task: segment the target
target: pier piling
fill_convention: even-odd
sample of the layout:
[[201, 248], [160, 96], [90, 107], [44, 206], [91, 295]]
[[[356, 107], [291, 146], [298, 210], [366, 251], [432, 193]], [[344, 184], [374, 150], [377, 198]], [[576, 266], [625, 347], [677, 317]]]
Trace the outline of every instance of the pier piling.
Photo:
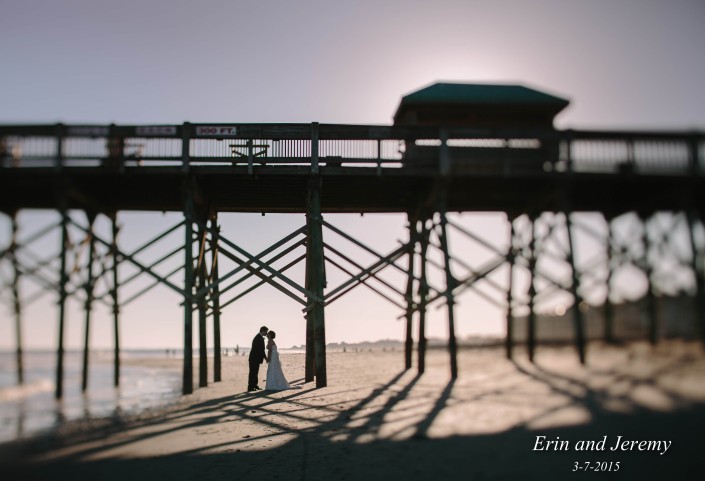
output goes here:
[[406, 306], [406, 311], [405, 318], [406, 322], [405, 339], [405, 370], [411, 369], [412, 365], [412, 360], [413, 338], [412, 332], [413, 324], [414, 302], [413, 290], [414, 286], [415, 245], [417, 236], [417, 220], [409, 215], [407, 217], [408, 221], [409, 241], [411, 244], [408, 254], [407, 283], [405, 294]]
[[18, 234], [17, 211], [11, 212], [11, 235], [10, 244], [8, 250], [11, 259], [13, 275], [11, 286], [13, 301], [13, 308], [15, 320], [16, 358], [16, 365], [17, 381], [18, 385], [24, 384], [24, 372], [22, 332], [22, 307], [19, 286], [21, 273], [17, 256], [18, 244]]
[[113, 212], [110, 217], [111, 221], [112, 234], [110, 250], [112, 259], [112, 283], [110, 291], [112, 300], [113, 326], [114, 336], [114, 386], [119, 386], [120, 382], [120, 347], [119, 324], [119, 319], [120, 307], [118, 293], [119, 286], [118, 265], [119, 265], [117, 240], [119, 229], [117, 222], [117, 212]]
[[84, 308], [85, 314], [84, 337], [83, 363], [82, 368], [82, 391], [85, 392], [88, 387], [89, 357], [90, 347], [90, 328], [92, 308], [94, 283], [93, 268], [95, 253], [95, 241], [93, 229], [96, 214], [91, 212], [86, 212], [88, 223], [88, 231], [89, 251], [87, 265], [87, 279], [84, 288], [86, 297]]
[[222, 378], [221, 371], [221, 343], [220, 320], [220, 299], [218, 249], [218, 242], [219, 230], [217, 212], [213, 212], [210, 218], [210, 225], [212, 234], [210, 237], [210, 246], [212, 258], [211, 268], [210, 283], [211, 287], [210, 294], [212, 301], [213, 327], [214, 351], [214, 382], [221, 382]]

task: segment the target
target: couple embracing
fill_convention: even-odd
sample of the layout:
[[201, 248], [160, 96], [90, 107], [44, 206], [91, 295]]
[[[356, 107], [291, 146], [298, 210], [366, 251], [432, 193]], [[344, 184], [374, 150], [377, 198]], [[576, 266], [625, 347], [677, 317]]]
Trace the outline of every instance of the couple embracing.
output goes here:
[[[266, 360], [268, 364], [265, 390], [270, 390], [275, 391], [300, 388], [300, 386], [292, 387], [286, 379], [283, 373], [275, 340], [276, 334], [274, 331], [269, 331], [267, 327], [262, 326], [259, 332], [252, 341], [252, 346], [249, 356], [249, 368], [248, 391], [256, 391], [261, 389], [258, 385], [258, 376], [260, 364]], [[264, 338], [268, 338], [267, 349], [267, 353], [265, 353], [265, 347]]]

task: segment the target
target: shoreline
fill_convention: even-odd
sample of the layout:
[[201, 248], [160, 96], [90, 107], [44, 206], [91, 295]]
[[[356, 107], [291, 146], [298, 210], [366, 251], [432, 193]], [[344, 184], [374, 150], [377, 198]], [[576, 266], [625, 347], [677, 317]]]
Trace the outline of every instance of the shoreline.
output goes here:
[[[246, 362], [224, 364], [224, 382], [210, 385], [167, 406], [130, 416], [70, 423], [45, 436], [0, 445], [0, 462], [13, 473], [50, 480], [57, 469], [74, 479], [103, 479], [107, 471], [125, 474], [145, 465], [145, 474], [129, 475], [136, 479], [147, 479], [147, 473], [162, 468], [176, 480], [181, 472], [195, 478], [200, 469], [213, 469], [211, 479], [236, 479], [253, 470], [284, 478], [286, 472], [305, 474], [305, 479], [372, 479], [400, 472], [409, 479], [426, 479], [438, 469], [445, 475], [469, 477], [468, 472], [492, 478], [516, 475], [520, 479], [541, 479], [574, 475], [568, 468], [575, 455], [553, 452], [531, 453], [536, 434], [573, 441], [580, 439], [658, 437], [670, 437], [674, 444], [666, 457], [647, 457], [642, 453], [618, 453], [631, 474], [672, 471], [682, 479], [693, 479], [692, 474], [705, 472], [705, 463], [692, 456], [705, 447], [700, 434], [705, 425], [705, 356], [700, 344], [669, 340], [654, 348], [639, 342], [621, 348], [591, 344], [587, 367], [580, 366], [571, 347], [539, 347], [535, 366], [527, 362], [523, 348], [517, 348], [516, 361], [506, 361], [502, 348], [459, 351], [460, 376], [456, 381], [450, 379], [447, 355], [441, 350], [428, 351], [425, 375], [403, 370], [403, 351], [331, 353], [328, 357], [329, 388], [315, 389], [315, 383], [307, 383], [298, 391], [244, 393]], [[304, 355], [283, 356], [284, 371], [291, 383], [302, 383]], [[502, 449], [517, 462], [497, 464], [499, 453], [492, 449]], [[386, 456], [397, 456], [409, 464], [387, 466]], [[581, 458], [596, 459], [595, 453], [586, 453]], [[276, 467], [264, 460], [277, 459]], [[617, 453], [604, 453], [604, 459]]]

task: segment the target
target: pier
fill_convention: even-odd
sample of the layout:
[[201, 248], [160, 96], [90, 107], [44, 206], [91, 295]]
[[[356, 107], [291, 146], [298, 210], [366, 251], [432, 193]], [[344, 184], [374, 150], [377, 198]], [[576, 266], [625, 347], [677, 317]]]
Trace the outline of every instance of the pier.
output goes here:
[[[393, 125], [283, 124], [75, 125], [0, 125], [0, 209], [12, 219], [11, 237], [0, 258], [11, 265], [14, 277], [6, 288], [12, 290], [17, 338], [17, 378], [22, 383], [22, 301], [17, 285], [23, 275], [59, 297], [56, 396], [63, 394], [65, 304], [69, 295], [81, 299], [85, 305], [84, 391], [86, 387], [92, 305], [102, 302], [114, 309], [114, 384], [119, 384], [119, 318], [121, 307], [135, 298], [121, 298], [120, 288], [145, 275], [183, 298], [184, 357], [183, 394], [193, 393], [194, 326], [198, 326], [199, 387], [220, 381], [220, 313], [253, 289], [234, 292], [240, 282], [255, 277], [299, 303], [306, 320], [306, 380], [326, 387], [325, 307], [363, 283], [397, 307], [406, 324], [405, 360], [410, 370], [415, 326], [419, 374], [425, 367], [425, 314], [432, 305], [446, 305], [450, 375], [457, 378], [454, 302], [459, 293], [483, 285], [498, 294], [487, 298], [507, 314], [506, 356], [513, 357], [513, 320], [517, 308], [527, 309], [527, 345], [530, 360], [537, 347], [535, 306], [546, 293], [559, 291], [571, 294], [575, 350], [582, 364], [588, 359], [582, 304], [585, 286], [595, 286], [594, 271], [605, 265], [578, 266], [574, 257], [576, 232], [594, 237], [604, 246], [607, 265], [605, 308], [605, 340], [613, 340], [610, 298], [614, 268], [626, 262], [638, 267], [648, 279], [647, 306], [650, 342], [659, 341], [658, 319], [654, 304], [658, 289], [651, 252], [668, 252], [675, 231], [687, 232], [691, 257], [679, 260], [679, 267], [692, 272], [698, 329], [705, 341], [705, 248], [698, 239], [705, 199], [704, 155], [705, 135], [699, 132], [665, 132], [560, 130], [552, 127], [552, 118], [568, 103], [532, 96], [529, 106], [522, 104], [524, 91], [502, 92], [501, 100], [483, 108], [495, 116], [458, 117], [454, 112], [479, 112], [476, 95], [493, 96], [491, 91], [454, 93], [454, 105], [441, 108], [447, 120], [423, 110], [442, 101], [438, 89], [403, 99]], [[219, 232], [218, 214], [230, 212], [306, 214], [306, 224], [258, 252], [249, 252]], [[390, 252], [379, 252], [324, 219], [328, 213], [405, 213], [409, 236]], [[125, 210], [182, 212], [183, 220], [131, 252], [120, 249], [118, 215]], [[636, 260], [609, 227], [607, 237], [574, 220], [573, 213], [600, 212], [607, 227], [624, 214], [635, 213], [641, 224], [642, 257]], [[19, 263], [16, 253], [56, 228], [61, 232], [60, 270], [54, 278], [46, 277], [40, 261], [33, 267]], [[506, 214], [509, 238], [490, 243], [447, 216], [459, 212], [493, 212]], [[24, 209], [56, 209], [61, 220], [18, 242], [17, 212]], [[482, 266], [468, 266], [449, 243], [450, 232], [483, 244], [495, 254]], [[136, 260], [136, 254], [178, 230], [184, 245], [149, 264]], [[377, 258], [369, 265], [362, 265], [325, 242], [332, 232]], [[388, 285], [384, 292], [370, 282], [384, 269], [400, 270], [407, 280], [406, 285]], [[212, 323], [215, 362], [212, 377], [207, 373], [206, 323]], [[530, 273], [529, 291], [518, 297], [512, 273], [518, 269]], [[112, 224], [112, 236], [104, 239], [93, 231], [93, 220], [106, 215]], [[570, 271], [569, 279], [557, 278], [540, 261], [547, 256]], [[78, 276], [68, 266], [68, 258], [85, 245], [88, 251]], [[349, 277], [338, 286], [326, 282], [326, 267], [344, 270]], [[156, 266], [178, 256], [181, 267], [165, 276], [157, 273]], [[432, 266], [443, 271], [443, 284], [430, 283], [426, 270]], [[116, 271], [120, 264], [130, 264], [138, 274], [120, 280]], [[290, 278], [285, 271], [305, 262], [305, 279]], [[652, 221], [659, 211], [673, 214], [667, 227]], [[219, 267], [218, 258], [227, 258], [238, 266], [228, 272]], [[501, 284], [489, 276], [500, 269], [508, 269], [506, 281]], [[300, 255], [284, 266], [276, 262], [296, 250]], [[97, 279], [104, 279], [112, 288], [95, 291]], [[82, 232], [81, 240], [69, 239], [69, 228]], [[440, 252], [441, 264], [430, 259], [430, 251]], [[547, 247], [556, 241], [563, 246], [558, 250]], [[172, 279], [183, 275], [183, 284]]]

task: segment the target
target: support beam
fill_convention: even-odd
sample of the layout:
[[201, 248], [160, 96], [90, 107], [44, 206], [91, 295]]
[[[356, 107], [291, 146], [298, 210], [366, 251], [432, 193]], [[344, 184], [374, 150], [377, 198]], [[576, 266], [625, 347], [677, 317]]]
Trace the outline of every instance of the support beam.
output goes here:
[[536, 248], [535, 244], [536, 230], [536, 220], [532, 215], [530, 218], [530, 237], [528, 249], [529, 259], [529, 271], [528, 306], [529, 310], [527, 322], [527, 343], [528, 357], [530, 362], [534, 363], [534, 358], [536, 343], [536, 315], [534, 306], [536, 295], [535, 277], [536, 265]]
[[89, 356], [90, 344], [90, 325], [92, 308], [94, 281], [93, 272], [93, 266], [95, 254], [95, 241], [93, 233], [93, 226], [95, 218], [95, 214], [87, 212], [89, 236], [89, 251], [87, 267], [87, 279], [84, 287], [86, 298], [84, 307], [85, 315], [83, 360], [82, 369], [82, 391], [86, 392], [88, 385]]
[[13, 278], [11, 287], [12, 291], [15, 320], [16, 348], [16, 358], [17, 384], [21, 386], [24, 382], [24, 370], [22, 340], [22, 314], [19, 290], [19, 283], [21, 274], [16, 252], [17, 250], [18, 225], [16, 217], [18, 213], [14, 212], [11, 215], [11, 236], [10, 245], [8, 250], [10, 255], [13, 268]]
[[190, 185], [187, 181], [185, 188], [185, 198], [184, 214], [185, 218], [184, 257], [184, 337], [183, 360], [183, 371], [182, 390], [183, 394], [189, 394], [193, 392], [193, 334], [192, 297], [194, 282], [194, 271], [192, 245], [193, 239], [193, 200]]
[[[142, 288], [131, 296], [121, 302], [123, 307], [143, 296], [151, 290], [161, 284], [161, 281], [157, 280], [153, 280], [150, 284]], [[148, 269], [152, 270], [158, 265], [182, 251], [184, 247], [178, 247], [165, 255], [157, 261], [151, 263], [148, 267]], [[125, 286], [134, 280], [140, 278], [143, 272], [139, 271], [128, 277], [122, 280], [122, 285]], [[162, 277], [167, 280], [183, 268], [180, 266]]]
[[[305, 314], [306, 322], [306, 343], [305, 366], [305, 382], [312, 382], [315, 377], [315, 328], [314, 324], [315, 320], [315, 315], [311, 305], [311, 309], [307, 309]], [[307, 238], [306, 245], [305, 278], [305, 287], [308, 292], [312, 291], [312, 281], [313, 277], [312, 256], [311, 227], [311, 217], [307, 214], [306, 237]]]
[[[375, 256], [379, 260], [374, 264], [377, 265], [384, 264], [395, 268], [402, 274], [406, 275], [407, 273], [403, 268], [397, 265], [395, 261], [400, 257], [395, 255], [400, 249], [395, 250], [391, 253], [384, 256], [368, 246], [331, 224], [323, 220], [322, 224], [329, 229], [355, 245]], [[401, 251], [405, 251], [402, 246]]]
[[[213, 320], [214, 356], [214, 382], [221, 382], [221, 344], [220, 321], [220, 299], [218, 253], [218, 236], [210, 236], [210, 246], [212, 255], [211, 272], [209, 283], [211, 287], [211, 291], [210, 295], [212, 300]], [[219, 233], [220, 228], [217, 219], [217, 212], [214, 212], [210, 217], [211, 228]]]
[[641, 261], [641, 265], [647, 280], [647, 289], [645, 297], [646, 307], [646, 313], [648, 328], [648, 335], [649, 341], [652, 346], [656, 345], [658, 341], [658, 319], [656, 309], [656, 302], [653, 281], [653, 266], [650, 259], [651, 245], [651, 241], [648, 230], [649, 224], [649, 218], [641, 214], [639, 216], [643, 226], [642, 235], [643, 255]]
[[[120, 253], [119, 255], [122, 261], [126, 261], [134, 266], [142, 272], [151, 276], [157, 280], [162, 284], [170, 288], [181, 295], [185, 295], [184, 291], [171, 282], [166, 279], [166, 277], [159, 275], [150, 268], [135, 259], [135, 254]], [[110, 242], [103, 239], [100, 236], [94, 235], [96, 241], [106, 247], [110, 248]], [[87, 234], [89, 230], [80, 224], [69, 219], [69, 222], [77, 228]], [[137, 250], [142, 250], [144, 247]]]
[[[318, 297], [314, 294], [298, 284], [272, 267], [269, 263], [258, 260], [247, 252], [225, 238], [218, 236], [224, 246], [221, 246], [220, 253], [224, 255], [259, 278], [265, 281], [278, 290], [300, 303], [306, 306], [306, 301], [300, 298], [292, 291], [288, 288], [274, 281], [262, 272], [262, 270], [266, 271], [270, 273], [279, 280], [296, 290], [302, 293], [308, 298], [313, 299], [319, 302], [323, 302], [323, 299]], [[243, 260], [236, 255], [228, 251], [227, 248], [231, 248], [238, 254], [246, 258], [248, 260]], [[253, 267], [251, 264], [256, 261], [260, 267]]]
[[63, 397], [63, 376], [64, 354], [64, 338], [66, 307], [65, 305], [67, 296], [66, 285], [68, 281], [67, 264], [67, 251], [69, 242], [68, 235], [68, 213], [65, 200], [60, 207], [61, 223], [61, 252], [60, 257], [59, 306], [58, 342], [57, 353], [56, 373], [55, 396], [58, 400]]
[[[266, 284], [274, 278], [274, 275], [269, 275], [266, 281], [259, 281], [243, 291], [239, 293], [235, 296], [220, 306], [221, 310], [241, 298], [258, 288]], [[303, 254], [286, 265], [281, 268], [281, 272], [285, 272], [292, 267], [296, 265], [300, 262], [306, 258], [306, 254]], [[223, 295], [222, 291], [220, 294]]]
[[118, 266], [119, 265], [118, 254], [117, 238], [119, 231], [117, 223], [117, 212], [114, 212], [111, 217], [112, 231], [112, 240], [110, 249], [113, 262], [112, 269], [113, 280], [111, 292], [113, 317], [114, 341], [114, 386], [119, 386], [120, 380], [120, 348], [119, 325], [119, 306], [118, 291], [119, 287]]
[[444, 268], [446, 284], [445, 292], [448, 320], [448, 347], [450, 359], [451, 379], [457, 379], [458, 374], [457, 357], [457, 343], [455, 334], [454, 319], [454, 306], [455, 302], [453, 292], [457, 284], [451, 270], [451, 261], [448, 242], [445, 198], [447, 194], [445, 189], [441, 192], [439, 213], [440, 215], [440, 242], [444, 260]]
[[696, 297], [696, 318], [697, 328], [701, 336], [701, 340], [705, 345], [705, 258], [702, 251], [698, 248], [695, 231], [701, 225], [699, 214], [696, 210], [687, 210], [689, 236], [691, 251], [691, 264], [695, 279]]
[[[412, 359], [413, 339], [412, 335], [414, 304], [414, 294], [413, 296], [414, 277], [415, 248], [412, 246], [408, 253], [408, 271], [406, 291], [405, 295], [406, 305], [405, 359], [405, 370], [411, 369], [412, 365]], [[417, 236], [417, 221], [408, 214], [409, 232], [409, 242], [412, 243]]]
[[604, 304], [604, 341], [607, 343], [615, 343], [614, 328], [614, 306], [611, 298], [612, 286], [615, 268], [614, 263], [615, 259], [613, 244], [613, 234], [612, 219], [606, 217], [605, 219], [607, 226], [607, 236], [606, 243], [607, 265], [606, 292]]
[[208, 382], [207, 334], [206, 299], [207, 294], [206, 283], [207, 278], [205, 257], [206, 243], [206, 232], [205, 219], [201, 217], [198, 221], [199, 255], [196, 268], [198, 283], [198, 289], [203, 293], [195, 299], [197, 304], [199, 320], [199, 387], [206, 387]]
[[[225, 277], [229, 277], [232, 272], [220, 277], [220, 282], [218, 282], [219, 292], [222, 295], [231, 290], [238, 285], [244, 282], [256, 274], [250, 272], [234, 281], [230, 284], [220, 289], [220, 285]], [[298, 241], [277, 254], [270, 259], [265, 262], [271, 264], [284, 257], [299, 247], [306, 245], [306, 238]], [[261, 266], [254, 269], [257, 272], [261, 272], [264, 268]], [[259, 281], [257, 285], [263, 285], [267, 283], [267, 281]], [[273, 274], [268, 276], [268, 279], [275, 279]], [[300, 260], [306, 259], [306, 255], [304, 253]], [[279, 269], [282, 274], [287, 269]], [[215, 281], [211, 286], [211, 288], [215, 287]]]
[[[448, 225], [462, 233], [469, 238], [477, 242], [499, 256], [503, 257], [507, 254], [496, 246], [486, 241], [486, 240], [462, 227], [449, 221]], [[562, 284], [559, 280], [546, 272], [535, 270], [534, 275], [550, 284], [555, 288], [568, 291], [569, 287]], [[525, 268], [529, 269], [529, 262], [528, 258], [519, 256], [514, 259], [517, 265], [521, 264]]]
[[507, 261], [509, 266], [507, 294], [506, 331], [505, 347], [507, 359], [512, 359], [513, 355], [513, 312], [512, 308], [513, 296], [513, 273], [515, 261], [514, 242], [515, 235], [514, 228], [514, 218], [508, 215], [508, 219], [510, 228], [510, 233], [509, 238], [510, 242], [507, 254]]
[[[324, 299], [324, 289], [326, 284], [325, 273], [325, 261], [322, 232], [321, 202], [320, 195], [321, 181], [319, 177], [313, 177], [309, 183], [308, 214], [310, 225], [310, 257], [311, 293], [319, 299]], [[309, 298], [307, 307], [313, 315], [314, 321], [313, 325], [314, 335], [316, 388], [327, 387], [325, 326], [324, 303], [314, 298]]]
[[[379, 260], [366, 268], [364, 268], [352, 260], [348, 261], [360, 269], [359, 274], [353, 275], [346, 281], [330, 291], [327, 295], [327, 303], [331, 303], [336, 299], [355, 287], [359, 284], [366, 283], [366, 280], [373, 277], [384, 284], [389, 285], [386, 281], [382, 281], [375, 275], [379, 272], [384, 269], [389, 265], [395, 265], [396, 260], [404, 256], [409, 249], [409, 246], [403, 244], [386, 257]], [[336, 253], [344, 258], [341, 253], [331, 248], [330, 251]], [[400, 295], [402, 294], [397, 288], [391, 288]], [[408, 273], [403, 269], [400, 270], [405, 274]]]
[[425, 335], [425, 325], [428, 293], [429, 289], [426, 276], [426, 259], [428, 248], [430, 232], [426, 225], [426, 221], [424, 219], [421, 223], [421, 233], [420, 242], [421, 246], [420, 259], [419, 302], [418, 351], [418, 375], [425, 373], [425, 363], [426, 347], [427, 341]]
[[572, 276], [571, 290], [574, 300], [572, 308], [575, 334], [576, 346], [578, 353], [580, 363], [584, 365], [586, 360], [585, 347], [584, 326], [582, 312], [580, 307], [582, 302], [582, 298], [580, 294], [580, 276], [576, 267], [574, 254], [575, 252], [575, 245], [572, 232], [572, 226], [570, 216], [570, 211], [567, 207], [564, 211], [566, 228], [569, 247], [567, 254]]
[[[400, 302], [395, 300], [370, 283], [368, 282], [369, 278], [365, 279], [358, 278], [358, 285], [362, 284], [369, 289], [400, 309], [405, 309], [405, 306]], [[348, 269], [335, 260], [326, 255], [325, 259], [327, 263], [334, 266], [346, 274], [352, 277], [357, 275]], [[342, 297], [350, 291], [354, 289], [357, 285], [352, 285], [343, 291], [338, 293], [335, 297], [327, 299], [325, 305], [328, 306], [333, 302]], [[369, 276], [386, 286], [391, 286], [390, 288], [403, 297], [405, 295], [391, 284], [379, 278], [374, 273]], [[331, 252], [336, 251], [335, 249], [324, 243], [324, 247]], [[354, 263], [356, 267], [360, 265], [358, 263]], [[361, 265], [359, 268], [362, 269]]]
[[[273, 252], [298, 236], [305, 233], [306, 227], [304, 226], [291, 233], [257, 254], [255, 256], [251, 256], [243, 250], [237, 251], [248, 257], [249, 261], [238, 261], [239, 266], [219, 278], [218, 284], [222, 283], [226, 280], [243, 270], [251, 272], [244, 277], [240, 278], [222, 290], [221, 294], [255, 274], [254, 272], [260, 273], [264, 269], [269, 270], [271, 265], [278, 259], [295, 248], [305, 241], [300, 241], [285, 250], [284, 253], [280, 253], [265, 262], [264, 257]], [[220, 236], [220, 231], [211, 229], [211, 236], [215, 236], [219, 243], [219, 249], [221, 239], [227, 248], [228, 244], [237, 247], [235, 244]], [[277, 271], [273, 271], [274, 275], [269, 278], [274, 278], [281, 274]], [[201, 295], [200, 290], [196, 292], [196, 296]]]
[[[336, 262], [336, 266], [357, 281], [358, 285], [361, 283], [383, 296], [385, 296], [371, 285], [367, 283], [367, 280], [372, 278], [400, 296], [405, 296], [404, 292], [393, 284], [381, 278], [378, 273], [387, 266], [377, 264], [374, 268], [370, 269], [366, 268], [339, 250], [334, 247], [324, 243], [325, 251], [332, 253], [360, 271], [358, 274], [354, 274], [350, 271]], [[392, 258], [397, 257], [404, 253], [404, 249], [395, 254], [394, 253]], [[328, 258], [329, 262], [335, 262], [329, 256]], [[344, 289], [343, 293], [347, 293], [349, 289]], [[357, 286], [353, 282], [351, 288]], [[336, 293], [340, 291], [340, 289], [336, 289]], [[327, 303], [332, 302], [328, 299]]]

